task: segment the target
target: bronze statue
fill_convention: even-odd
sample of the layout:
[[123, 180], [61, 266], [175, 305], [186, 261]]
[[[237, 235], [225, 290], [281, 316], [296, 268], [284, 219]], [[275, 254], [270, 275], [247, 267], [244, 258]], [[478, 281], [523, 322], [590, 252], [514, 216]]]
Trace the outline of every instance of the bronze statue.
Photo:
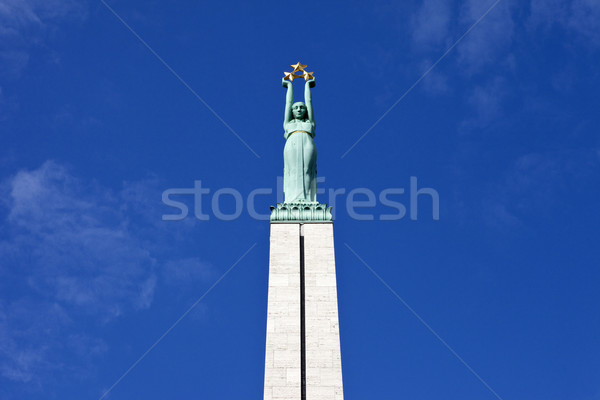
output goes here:
[[[311, 94], [311, 90], [315, 85], [315, 80], [312, 74], [304, 71], [305, 66], [299, 63], [293, 66], [295, 71], [286, 74], [282, 81], [282, 85], [287, 88], [284, 122], [284, 135], [286, 142], [284, 149], [284, 185], [285, 203], [302, 202], [309, 202], [316, 203], [316, 163], [317, 153], [313, 139], [315, 135], [315, 124]], [[302, 77], [306, 79], [304, 101], [293, 103], [293, 89], [292, 84], [293, 78]], [[303, 75], [294, 75], [298, 70]]]

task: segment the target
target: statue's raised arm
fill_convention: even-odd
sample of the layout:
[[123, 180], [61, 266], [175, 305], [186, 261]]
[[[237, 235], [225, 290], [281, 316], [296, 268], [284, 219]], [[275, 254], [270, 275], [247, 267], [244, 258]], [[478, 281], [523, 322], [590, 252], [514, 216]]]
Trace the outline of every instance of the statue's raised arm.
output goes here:
[[292, 114], [293, 92], [293, 86], [291, 81], [286, 80], [283, 77], [282, 82], [282, 87], [287, 88], [286, 99], [284, 118], [284, 131], [287, 123], [293, 119]]
[[306, 81], [305, 86], [305, 102], [307, 110], [307, 115], [308, 119], [311, 123], [313, 126], [313, 131], [315, 126], [314, 114], [312, 104], [312, 98], [311, 91], [310, 89], [315, 86], [315, 79], [313, 78], [311, 79]]

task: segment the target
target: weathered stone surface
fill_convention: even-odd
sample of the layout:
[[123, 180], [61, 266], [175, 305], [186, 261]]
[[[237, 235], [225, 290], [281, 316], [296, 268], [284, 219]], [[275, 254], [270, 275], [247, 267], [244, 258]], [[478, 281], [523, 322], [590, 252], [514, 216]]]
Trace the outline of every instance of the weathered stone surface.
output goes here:
[[[343, 392], [339, 330], [335, 260], [333, 234], [333, 224], [307, 224], [302, 226], [304, 237], [305, 259], [305, 315], [306, 333], [305, 338], [306, 348], [307, 400], [343, 400]], [[307, 381], [312, 377], [312, 383]]]
[[301, 390], [300, 356], [301, 352], [300, 317], [300, 253], [299, 224], [277, 224], [271, 226], [269, 278], [265, 373], [264, 400], [300, 400]]
[[305, 328], [304, 343], [306, 389], [306, 400], [343, 400], [343, 392], [338, 314], [336, 276], [333, 237], [333, 227], [331, 223], [313, 224], [278, 224], [271, 224], [271, 236], [266, 353], [265, 362], [265, 400], [301, 400], [301, 358], [302, 354], [301, 339], [301, 325], [300, 234], [304, 236], [304, 324]]

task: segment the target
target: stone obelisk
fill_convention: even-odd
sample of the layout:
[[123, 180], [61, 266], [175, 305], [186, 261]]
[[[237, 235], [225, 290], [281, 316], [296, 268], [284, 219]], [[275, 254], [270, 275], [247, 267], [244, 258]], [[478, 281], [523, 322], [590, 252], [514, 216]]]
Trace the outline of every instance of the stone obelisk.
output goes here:
[[[331, 209], [316, 201], [316, 151], [313, 140], [315, 128], [310, 89], [315, 85], [314, 75], [303, 70], [306, 66], [299, 63], [292, 66], [294, 71], [286, 74], [282, 84], [287, 90], [284, 126], [286, 142], [284, 153], [284, 185], [285, 201], [272, 208], [271, 215], [269, 281], [264, 393], [264, 400], [343, 400], [343, 393], [333, 230]], [[301, 77], [305, 78], [305, 103], [293, 103], [292, 80]]]

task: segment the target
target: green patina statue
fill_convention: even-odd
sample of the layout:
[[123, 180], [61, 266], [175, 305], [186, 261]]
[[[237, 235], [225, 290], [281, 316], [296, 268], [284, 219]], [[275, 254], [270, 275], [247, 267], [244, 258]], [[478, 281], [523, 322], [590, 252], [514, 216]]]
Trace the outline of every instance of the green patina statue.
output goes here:
[[[281, 84], [287, 89], [284, 122], [284, 135], [286, 142], [284, 149], [284, 177], [283, 182], [285, 199], [283, 203], [278, 203], [276, 207], [271, 207], [271, 215], [270, 219], [272, 223], [326, 223], [332, 221], [331, 207], [318, 203], [316, 198], [317, 188], [316, 165], [317, 152], [313, 139], [315, 135], [315, 123], [312, 103], [311, 90], [315, 85], [315, 80], [312, 72], [305, 72], [306, 65], [298, 63], [291, 66], [295, 69], [291, 72], [286, 72]], [[297, 78], [305, 78], [305, 87], [304, 102], [293, 102], [293, 92], [292, 81]]]
[[317, 154], [313, 139], [315, 135], [315, 125], [311, 94], [311, 88], [315, 86], [315, 78], [307, 80], [305, 84], [305, 102], [293, 102], [293, 91], [292, 82], [284, 79], [282, 81], [282, 85], [287, 88], [286, 102], [284, 120], [284, 135], [286, 142], [284, 149], [284, 185], [285, 203], [304, 202], [316, 202], [316, 160]]

